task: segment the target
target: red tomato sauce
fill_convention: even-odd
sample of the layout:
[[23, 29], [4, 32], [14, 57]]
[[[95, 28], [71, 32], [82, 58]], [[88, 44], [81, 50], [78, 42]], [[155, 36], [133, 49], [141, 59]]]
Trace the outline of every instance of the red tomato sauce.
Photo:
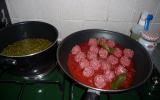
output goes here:
[[[82, 75], [83, 70], [79, 67], [79, 64], [74, 60], [74, 56], [71, 52], [68, 57], [68, 61], [67, 62], [69, 69], [70, 73], [75, 79], [84, 84], [92, 87], [96, 88], [93, 82], [93, 80], [95, 76], [95, 75], [100, 74], [101, 74], [104, 72], [100, 69], [96, 71], [95, 72], [93, 76], [88, 78]], [[134, 65], [133, 60], [130, 65], [130, 66], [127, 67], [127, 77], [125, 81], [123, 83], [120, 88], [128, 88], [131, 84], [133, 80], [135, 72], [134, 67]], [[81, 48], [81, 49], [83, 52], [87, 52], [89, 48], [88, 43], [87, 45], [88, 41], [78, 44]], [[111, 82], [108, 82], [106, 86], [101, 89], [103, 89], [107, 90], [111, 89]], [[123, 49], [123, 47], [119, 44], [117, 42], [115, 47], [117, 47]]]

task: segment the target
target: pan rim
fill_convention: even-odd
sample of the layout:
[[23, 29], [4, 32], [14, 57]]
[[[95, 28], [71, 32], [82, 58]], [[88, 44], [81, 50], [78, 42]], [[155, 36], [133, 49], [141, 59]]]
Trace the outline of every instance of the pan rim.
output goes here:
[[[127, 36], [119, 32], [112, 31], [108, 30], [98, 29], [85, 29], [87, 30], [83, 30], [75, 32], [69, 35], [62, 40], [59, 45], [57, 49], [57, 61], [59, 65], [61, 68], [61, 69], [69, 78], [77, 83], [82, 86], [89, 89], [97, 90], [101, 92], [105, 92], [112, 93], [122, 92], [130, 90], [137, 88], [143, 84], [148, 80], [151, 75], [153, 70], [153, 66], [152, 61], [149, 54], [143, 46], [142, 48], [146, 51], [144, 51], [149, 61], [150, 67], [150, 72], [149, 70], [148, 74], [145, 79], [141, 81], [137, 84], [132, 86], [132, 84], [130, 87], [122, 89], [118, 89], [114, 90], [113, 89], [109, 90], [101, 89], [93, 87], [90, 86], [83, 83], [79, 81], [70, 74], [63, 68], [61, 63], [60, 62], [59, 58], [58, 54], [59, 56], [59, 51], [62, 46], [63, 43], [69, 38], [73, 35], [80, 32], [93, 30], [106, 32], [110, 32], [119, 33], [124, 36], [128, 38]], [[133, 40], [132, 37], [131, 39]], [[137, 42], [136, 40], [135, 42]]]

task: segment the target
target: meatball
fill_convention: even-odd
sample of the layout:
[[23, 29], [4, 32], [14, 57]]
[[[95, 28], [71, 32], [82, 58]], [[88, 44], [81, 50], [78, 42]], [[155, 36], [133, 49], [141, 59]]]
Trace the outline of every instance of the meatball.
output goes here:
[[98, 70], [101, 66], [101, 64], [99, 60], [95, 59], [94, 59], [90, 61], [90, 65], [94, 70]]
[[96, 75], [94, 79], [94, 85], [98, 88], [104, 88], [106, 85], [106, 83], [104, 75]]
[[82, 76], [89, 77], [90, 77], [94, 75], [94, 69], [91, 67], [85, 67], [82, 73], [84, 75]]
[[75, 55], [75, 60], [76, 62], [80, 62], [81, 60], [86, 58], [86, 54], [83, 52], [79, 52], [79, 53]]
[[94, 53], [90, 51], [87, 52], [87, 57], [89, 60], [96, 59], [97, 59], [97, 54]]
[[122, 56], [122, 50], [118, 48], [115, 48], [114, 53], [113, 51], [114, 56], [115, 56], [119, 58]]
[[112, 48], [115, 47], [115, 42], [112, 40], [108, 40], [107, 43], [108, 46]]
[[120, 58], [120, 63], [125, 66], [129, 66], [131, 63], [131, 61], [128, 57], [124, 56]]
[[106, 81], [108, 82], [112, 82], [114, 79], [116, 75], [115, 75], [114, 71], [108, 70], [106, 70], [104, 74], [105, 76]]
[[110, 64], [105, 61], [101, 61], [101, 69], [105, 71], [107, 70], [111, 70], [112, 68], [111, 64]]
[[99, 57], [104, 59], [107, 58], [108, 52], [108, 51], [102, 48], [99, 50]]
[[134, 54], [134, 51], [130, 49], [125, 48], [123, 51], [124, 56], [129, 57], [127, 58], [132, 58]]
[[98, 54], [99, 50], [100, 49], [96, 46], [90, 46], [89, 51], [94, 53], [97, 54]]
[[86, 67], [89, 67], [89, 61], [86, 59], [82, 59], [79, 63], [80, 68], [83, 69]]
[[88, 45], [91, 46], [97, 46], [98, 42], [97, 44], [97, 39], [95, 38], [91, 38], [90, 40], [89, 38]]
[[107, 62], [113, 65], [119, 64], [118, 63], [118, 58], [112, 55], [111, 55], [107, 58]]
[[127, 70], [124, 66], [120, 65], [116, 67], [115, 70], [116, 75], [121, 75], [119, 74], [127, 73]]
[[72, 48], [71, 53], [75, 55], [79, 53], [80, 51], [81, 53], [81, 49], [79, 45], [76, 45]]

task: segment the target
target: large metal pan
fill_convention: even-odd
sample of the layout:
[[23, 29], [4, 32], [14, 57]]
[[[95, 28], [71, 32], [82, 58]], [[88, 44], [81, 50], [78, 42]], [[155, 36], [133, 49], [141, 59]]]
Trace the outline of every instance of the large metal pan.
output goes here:
[[[89, 88], [89, 89], [98, 91], [103, 92], [115, 93], [124, 91], [132, 89], [137, 87], [141, 85], [148, 79], [152, 72], [152, 63], [150, 57], [148, 53], [143, 46], [136, 41], [132, 39], [127, 36], [117, 32], [107, 31], [108, 30], [91, 29], [87, 29], [89, 30], [84, 30], [76, 32], [70, 35], [64, 39], [61, 43], [58, 48], [57, 57], [58, 62], [61, 68], [67, 76], [68, 76], [73, 80], [83, 86]], [[108, 90], [100, 89], [89, 86], [82, 83], [78, 80], [74, 78], [71, 74], [68, 69], [67, 63], [68, 55], [74, 45], [78, 44], [87, 40], [90, 38], [96, 38], [99, 37], [103, 37], [108, 39], [112, 39], [119, 43], [124, 47], [134, 50], [135, 54], [133, 59], [134, 61], [136, 73], [135, 71], [135, 77], [133, 82], [129, 88], [122, 89], [116, 90]], [[90, 96], [89, 96], [90, 98], [92, 97]]]

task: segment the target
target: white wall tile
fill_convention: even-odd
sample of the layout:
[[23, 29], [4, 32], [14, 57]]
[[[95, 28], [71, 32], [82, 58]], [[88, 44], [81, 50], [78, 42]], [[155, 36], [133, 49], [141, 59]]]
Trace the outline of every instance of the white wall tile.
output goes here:
[[141, 16], [141, 12], [134, 9], [133, 12], [132, 18], [131, 22], [138, 23]]
[[160, 11], [160, 10], [157, 9], [160, 9], [160, 1], [158, 0], [136, 0], [136, 6], [133, 13], [133, 17], [132, 21], [134, 22], [138, 22], [139, 19], [142, 12], [147, 11], [151, 13], [152, 15], [153, 13], [153, 21], [151, 22], [158, 23], [160, 22], [159, 19], [159, 14], [158, 14]]
[[135, 9], [138, 11], [142, 12], [143, 11], [148, 11], [154, 14], [155, 14], [157, 7], [160, 1], [158, 0], [136, 0], [136, 5]]
[[103, 21], [84, 21], [82, 28], [85, 29], [105, 29], [106, 27], [107, 22]]
[[153, 18], [153, 22], [157, 22], [158, 20], [156, 16], [157, 11], [159, 4], [160, 6], [160, 1], [158, 0], [136, 0], [136, 5], [133, 12], [132, 21], [134, 22], [138, 22], [140, 16], [142, 12], [147, 11], [151, 13], [151, 15], [152, 13], [154, 17]]
[[108, 17], [108, 8], [109, 0], [83, 0], [85, 1], [84, 4], [85, 11], [84, 12], [85, 20], [106, 20]]
[[62, 28], [60, 32], [61, 36], [60, 34], [60, 39], [62, 39], [70, 34], [74, 32], [79, 31], [83, 29], [82, 27], [83, 23], [83, 20], [65, 20], [61, 21], [61, 28]]
[[115, 0], [111, 0], [109, 6], [109, 21], [131, 21], [132, 19], [133, 10], [135, 6], [135, 0], [117, 0], [119, 1]]
[[36, 12], [34, 4], [34, 1], [32, 0], [6, 0], [7, 5], [9, 12], [9, 16], [10, 14], [11, 18], [17, 18], [28, 19], [32, 19], [36, 17]]
[[84, 18], [84, 8], [83, 4], [84, 6], [83, 0], [62, 0], [60, 6], [59, 4], [61, 11], [61, 18], [67, 20], [80, 20]]
[[128, 36], [130, 35], [130, 31], [133, 24], [134, 23], [123, 22], [113, 21], [109, 21], [107, 24], [106, 29], [109, 30], [119, 32]]
[[45, 3], [44, 0], [33, 0], [34, 2], [34, 4], [36, 12], [36, 18], [41, 19], [57, 19], [58, 20], [60, 16], [60, 9], [59, 4], [60, 6], [60, 0], [45, 0]]
[[155, 18], [158, 7], [159, 3], [160, 5], [160, 0], [136, 0], [136, 4], [135, 11], [139, 13], [139, 14], [143, 12], [143, 11], [147, 11], [151, 13], [151, 15], [152, 13], [154, 17], [153, 18], [153, 22], [157, 21], [157, 20], [156, 16]]
[[[94, 28], [105, 29], [113, 31], [117, 31], [122, 33], [128, 35], [130, 34], [130, 30], [133, 25], [133, 24], [137, 23], [139, 18], [142, 11], [147, 11], [151, 12], [155, 14], [152, 27], [159, 27], [160, 21], [160, 0], [6, 0], [7, 5], [12, 22], [14, 23], [22, 21], [29, 21], [34, 20], [43, 21], [51, 24], [57, 27], [60, 34], [59, 38], [63, 38], [76, 31], [78, 31], [84, 29]], [[154, 25], [157, 24], [159, 25]]]
[[12, 23], [16, 23], [26, 21], [39, 21], [39, 19], [33, 19], [35, 18], [30, 19], [32, 18], [28, 19], [18, 18], [13, 18], [11, 19]]
[[160, 1], [159, 4], [157, 8], [156, 13], [153, 19], [153, 23], [160, 23]]
[[150, 31], [157, 33], [159, 33], [160, 35], [160, 23], [153, 23], [152, 22]]

